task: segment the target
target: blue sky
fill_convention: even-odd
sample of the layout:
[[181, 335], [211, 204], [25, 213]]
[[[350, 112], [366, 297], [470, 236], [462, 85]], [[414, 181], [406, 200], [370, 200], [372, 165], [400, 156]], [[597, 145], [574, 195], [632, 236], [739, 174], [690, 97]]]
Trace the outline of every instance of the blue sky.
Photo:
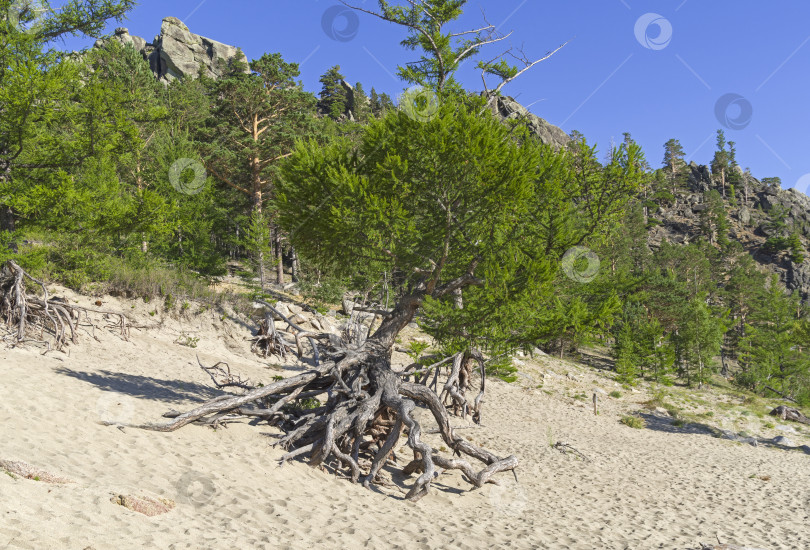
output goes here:
[[[810, 193], [810, 22], [810, 1], [786, 0], [776, 5], [750, 0], [471, 0], [455, 31], [481, 27], [484, 14], [489, 22], [512, 34], [507, 43], [522, 48], [530, 58], [539, 58], [566, 41], [571, 42], [552, 58], [536, 66], [504, 89], [536, 114], [568, 131], [579, 130], [604, 154], [611, 140], [621, 141], [623, 132], [629, 132], [643, 147], [651, 166], [660, 167], [665, 140], [679, 138], [689, 159], [708, 165], [715, 149], [715, 130], [723, 127], [728, 140], [736, 142], [738, 162], [759, 178], [778, 175], [786, 186]], [[417, 57], [398, 44], [405, 36], [403, 29], [358, 12], [356, 21], [337, 15], [324, 27], [324, 14], [338, 2], [330, 0], [143, 0], [121, 25], [150, 41], [159, 31], [162, 17], [177, 16], [195, 33], [242, 48], [251, 60], [266, 52], [280, 52], [286, 60], [299, 62], [305, 89], [319, 91], [318, 77], [333, 65], [340, 65], [348, 80], [395, 96], [407, 86], [393, 76], [397, 66]], [[480, 75], [469, 62], [458, 75], [468, 89], [482, 90]], [[501, 44], [484, 50], [484, 56], [493, 57], [505, 48]], [[71, 48], [87, 47], [93, 41], [70, 40], [66, 45]], [[374, 0], [355, 0], [360, 6], [375, 8]]]

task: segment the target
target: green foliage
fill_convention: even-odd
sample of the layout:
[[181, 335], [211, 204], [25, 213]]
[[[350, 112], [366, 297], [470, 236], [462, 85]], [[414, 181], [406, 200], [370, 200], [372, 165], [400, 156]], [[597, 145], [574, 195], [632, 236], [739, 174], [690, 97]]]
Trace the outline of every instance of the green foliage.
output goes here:
[[[497, 244], [507, 246], [515, 227], [513, 222], [524, 210], [534, 187], [533, 172], [527, 168], [527, 160], [539, 158], [539, 147], [520, 148], [507, 138], [506, 129], [490, 117], [478, 115], [474, 108], [445, 104], [432, 121], [420, 122], [394, 111], [367, 126], [357, 151], [346, 139], [324, 147], [313, 141], [301, 143], [285, 166], [277, 200], [280, 224], [292, 232], [291, 239], [302, 257], [313, 258], [343, 274], [391, 271], [394, 266], [404, 275], [403, 286], [419, 283], [431, 260], [438, 262], [434, 274], [439, 284], [463, 272], [477, 255], [482, 258], [480, 270], [487, 271], [498, 253]], [[466, 214], [462, 224], [453, 219], [453, 212]], [[481, 239], [477, 245], [464, 245], [465, 240]], [[442, 245], [448, 238], [453, 245], [445, 252]], [[309, 220], [302, 228], [300, 220]]]
[[389, 96], [385, 93], [378, 94], [372, 86], [369, 99], [373, 116], [378, 118], [384, 116], [389, 111], [395, 109], [393, 102]]
[[333, 119], [336, 120], [344, 116], [349, 109], [347, 92], [342, 83], [345, 79], [344, 75], [340, 73], [340, 65], [332, 66], [319, 80], [322, 85], [318, 105], [319, 109]]
[[683, 376], [689, 385], [696, 383], [701, 388], [708, 380], [714, 369], [714, 358], [719, 354], [723, 335], [727, 328], [727, 313], [718, 312], [711, 309], [704, 299], [697, 296], [685, 305], [682, 321], [675, 339], [677, 346], [679, 365]]
[[745, 327], [745, 334], [740, 343], [740, 356], [743, 367], [742, 372], [735, 378], [735, 382], [744, 387], [757, 391], [763, 391], [765, 385], [769, 385], [788, 395], [807, 395], [807, 384], [810, 379], [810, 357], [801, 351], [806, 342], [806, 321], [798, 316], [798, 295], [787, 296], [775, 276], [770, 279], [769, 286], [747, 320]]
[[199, 337], [196, 337], [185, 334], [181, 334], [179, 338], [175, 341], [180, 345], [192, 348], [196, 348], [199, 342]]
[[627, 415], [628, 416], [623, 416], [620, 420], [621, 423], [629, 427], [636, 429], [642, 429], [646, 427], [644, 419], [637, 416], [633, 416]]
[[372, 110], [372, 103], [368, 96], [367, 96], [361, 83], [357, 82], [354, 87], [354, 104], [352, 105], [354, 118], [357, 122], [366, 123], [374, 116]]
[[412, 359], [414, 363], [419, 363], [421, 357], [423, 352], [429, 347], [429, 343], [418, 341], [409, 342], [407, 354]]
[[708, 239], [709, 243], [718, 245], [721, 249], [727, 247], [729, 243], [728, 234], [729, 226], [725, 210], [725, 203], [720, 194], [715, 190], [710, 190], [704, 194], [704, 203], [708, 208], [700, 213], [700, 227], [704, 237]]
[[329, 305], [340, 304], [348, 283], [343, 279], [326, 274], [322, 274], [319, 278], [317, 273], [313, 273], [306, 271], [301, 277], [298, 282], [298, 287], [302, 296], [314, 302], [316, 308], [328, 308]]
[[502, 355], [491, 359], [486, 363], [486, 372], [487, 376], [498, 378], [508, 383], [515, 383], [518, 379], [518, 368], [514, 365], [510, 356], [506, 355]]

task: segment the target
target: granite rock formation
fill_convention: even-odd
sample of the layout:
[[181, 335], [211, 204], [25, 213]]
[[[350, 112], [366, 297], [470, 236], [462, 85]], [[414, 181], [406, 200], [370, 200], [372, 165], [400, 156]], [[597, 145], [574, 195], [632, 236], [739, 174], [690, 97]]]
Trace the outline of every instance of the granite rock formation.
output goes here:
[[127, 28], [117, 28], [112, 38], [97, 40], [95, 47], [103, 47], [107, 40], [115, 40], [123, 44], [130, 44], [149, 62], [151, 70], [160, 81], [167, 82], [185, 77], [197, 77], [201, 66], [209, 78], [217, 78], [223, 75], [230, 63], [239, 58], [246, 64], [247, 59], [240, 49], [190, 32], [187, 26], [175, 17], [165, 17], [162, 22], [160, 34], [156, 36], [152, 42], [148, 42], [142, 37], [130, 35]]

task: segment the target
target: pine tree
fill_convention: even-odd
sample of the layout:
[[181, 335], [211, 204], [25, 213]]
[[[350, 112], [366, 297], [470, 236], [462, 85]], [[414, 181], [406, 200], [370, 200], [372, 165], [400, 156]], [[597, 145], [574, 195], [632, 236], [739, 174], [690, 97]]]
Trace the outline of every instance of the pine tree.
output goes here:
[[728, 235], [729, 225], [725, 210], [725, 203], [720, 195], [717, 191], [712, 189], [704, 194], [704, 204], [708, 207], [700, 213], [700, 228], [710, 244], [716, 244], [722, 249], [728, 246], [729, 242]]
[[678, 185], [682, 171], [685, 166], [684, 158], [685, 154], [679, 140], [673, 138], [667, 141], [664, 146], [665, 152], [663, 163], [669, 173], [670, 184], [672, 195], [676, 194]]
[[763, 392], [768, 385], [787, 395], [794, 395], [800, 391], [807, 391], [804, 385], [807, 379], [809, 363], [807, 355], [800, 350], [802, 331], [801, 320], [797, 314], [799, 298], [797, 294], [788, 297], [779, 282], [778, 276], [774, 274], [770, 278], [768, 287], [754, 311], [749, 316], [745, 339], [741, 342], [743, 370], [736, 380], [739, 384], [756, 391]]
[[717, 148], [711, 164], [712, 171], [718, 179], [721, 186], [722, 196], [724, 199], [726, 195], [726, 189], [727, 177], [730, 167], [730, 154], [726, 147], [725, 135], [723, 129], [718, 129], [716, 142]]
[[345, 79], [344, 75], [340, 74], [340, 65], [335, 65], [320, 77], [319, 82], [323, 85], [319, 96], [318, 107], [319, 111], [337, 121], [348, 112], [348, 98], [346, 90], [342, 83]]
[[[271, 217], [264, 216], [266, 203], [274, 193], [279, 162], [290, 154], [297, 139], [309, 132], [313, 121], [314, 97], [302, 90], [296, 79], [299, 74], [298, 64], [285, 62], [280, 54], [266, 54], [250, 63], [251, 74], [246, 74], [238, 63], [222, 78], [215, 83], [215, 102], [203, 142], [206, 159], [206, 167], [219, 181], [249, 197], [252, 218], [269, 219], [273, 225], [271, 229], [275, 251], [278, 284], [284, 283], [282, 258], [282, 237]], [[262, 284], [266, 282], [264, 245], [255, 248], [259, 257], [256, 262]]]
[[372, 86], [370, 98], [372, 113], [375, 117], [379, 118], [385, 115], [386, 112], [394, 108], [391, 98], [385, 93], [378, 94]]
[[712, 310], [701, 297], [695, 297], [684, 306], [681, 321], [677, 335], [678, 347], [681, 364], [681, 376], [686, 379], [688, 385], [696, 383], [700, 389], [708, 380], [710, 375], [715, 370], [714, 357], [718, 355], [721, 349], [722, 339], [726, 329], [726, 316]]
[[[14, 186], [14, 177], [24, 179], [25, 175], [20, 173], [21, 156], [28, 150], [39, 149], [35, 142], [49, 124], [55, 120], [76, 77], [69, 64], [59, 62], [61, 58], [52, 46], [59, 39], [68, 34], [99, 37], [109, 19], [121, 20], [134, 5], [134, 0], [79, 0], [65, 4], [57, 10], [49, 9], [42, 13], [36, 10], [25, 9], [26, 3], [13, 0], [0, 0], [0, 104], [0, 233], [14, 231], [16, 216], [7, 187]], [[11, 247], [15, 246], [12, 238], [7, 238]], [[60, 163], [47, 162], [51, 166]]]
[[370, 99], [365, 93], [361, 83], [357, 82], [354, 88], [354, 112], [353, 110], [354, 119], [358, 122], [368, 122], [372, 116], [372, 107]]

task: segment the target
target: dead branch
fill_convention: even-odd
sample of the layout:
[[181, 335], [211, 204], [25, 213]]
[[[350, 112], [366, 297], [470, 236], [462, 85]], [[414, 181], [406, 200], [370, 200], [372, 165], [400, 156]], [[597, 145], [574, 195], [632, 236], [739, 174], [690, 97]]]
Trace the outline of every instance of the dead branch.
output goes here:
[[[316, 367], [319, 363], [320, 357], [315, 335], [311, 334], [293, 322], [277, 310], [274, 306], [263, 300], [256, 299], [253, 301], [267, 308], [274, 314], [283, 320], [291, 328], [300, 333], [296, 337], [296, 346], [299, 353], [299, 358], [303, 355], [299, 340], [301, 336], [306, 336], [310, 343], [313, 351], [313, 360]], [[266, 346], [273, 345], [273, 349], [278, 350], [280, 355], [284, 356], [286, 352], [281, 353], [282, 349], [291, 347], [279, 336], [263, 340], [261, 336], [268, 336], [269, 333], [275, 333], [274, 321], [266, 315], [265, 320], [264, 335], [260, 325], [259, 340], [253, 344], [257, 347]]]
[[571, 454], [581, 459], [586, 462], [590, 462], [589, 458], [581, 452], [569, 444], [559, 441], [552, 447], [559, 451], [564, 455]]
[[[128, 340], [129, 330], [125, 313], [70, 304], [64, 299], [50, 296], [45, 283], [33, 277], [12, 260], [8, 260], [0, 269], [0, 319], [5, 321], [6, 326], [13, 334], [13, 340], [15, 345], [24, 343], [30, 334], [38, 332], [38, 342], [45, 343], [50, 351], [50, 342], [46, 342], [46, 331], [53, 338], [53, 349], [60, 350], [69, 343], [76, 343], [78, 339], [78, 325], [83, 312], [88, 323], [95, 328], [94, 324], [90, 319], [90, 313], [101, 315], [106, 318], [112, 317], [116, 319], [113, 326], [119, 329], [122, 339]], [[26, 293], [25, 280], [29, 280], [41, 288], [42, 296]]]
[[[220, 389], [230, 387], [236, 387], [248, 390], [255, 389], [249, 380], [243, 380], [241, 376], [232, 374], [228, 364], [221, 361], [210, 367], [207, 367], [201, 363], [199, 356], [196, 356], [199, 365], [211, 378], [216, 387]], [[224, 365], [224, 370], [220, 365]]]

